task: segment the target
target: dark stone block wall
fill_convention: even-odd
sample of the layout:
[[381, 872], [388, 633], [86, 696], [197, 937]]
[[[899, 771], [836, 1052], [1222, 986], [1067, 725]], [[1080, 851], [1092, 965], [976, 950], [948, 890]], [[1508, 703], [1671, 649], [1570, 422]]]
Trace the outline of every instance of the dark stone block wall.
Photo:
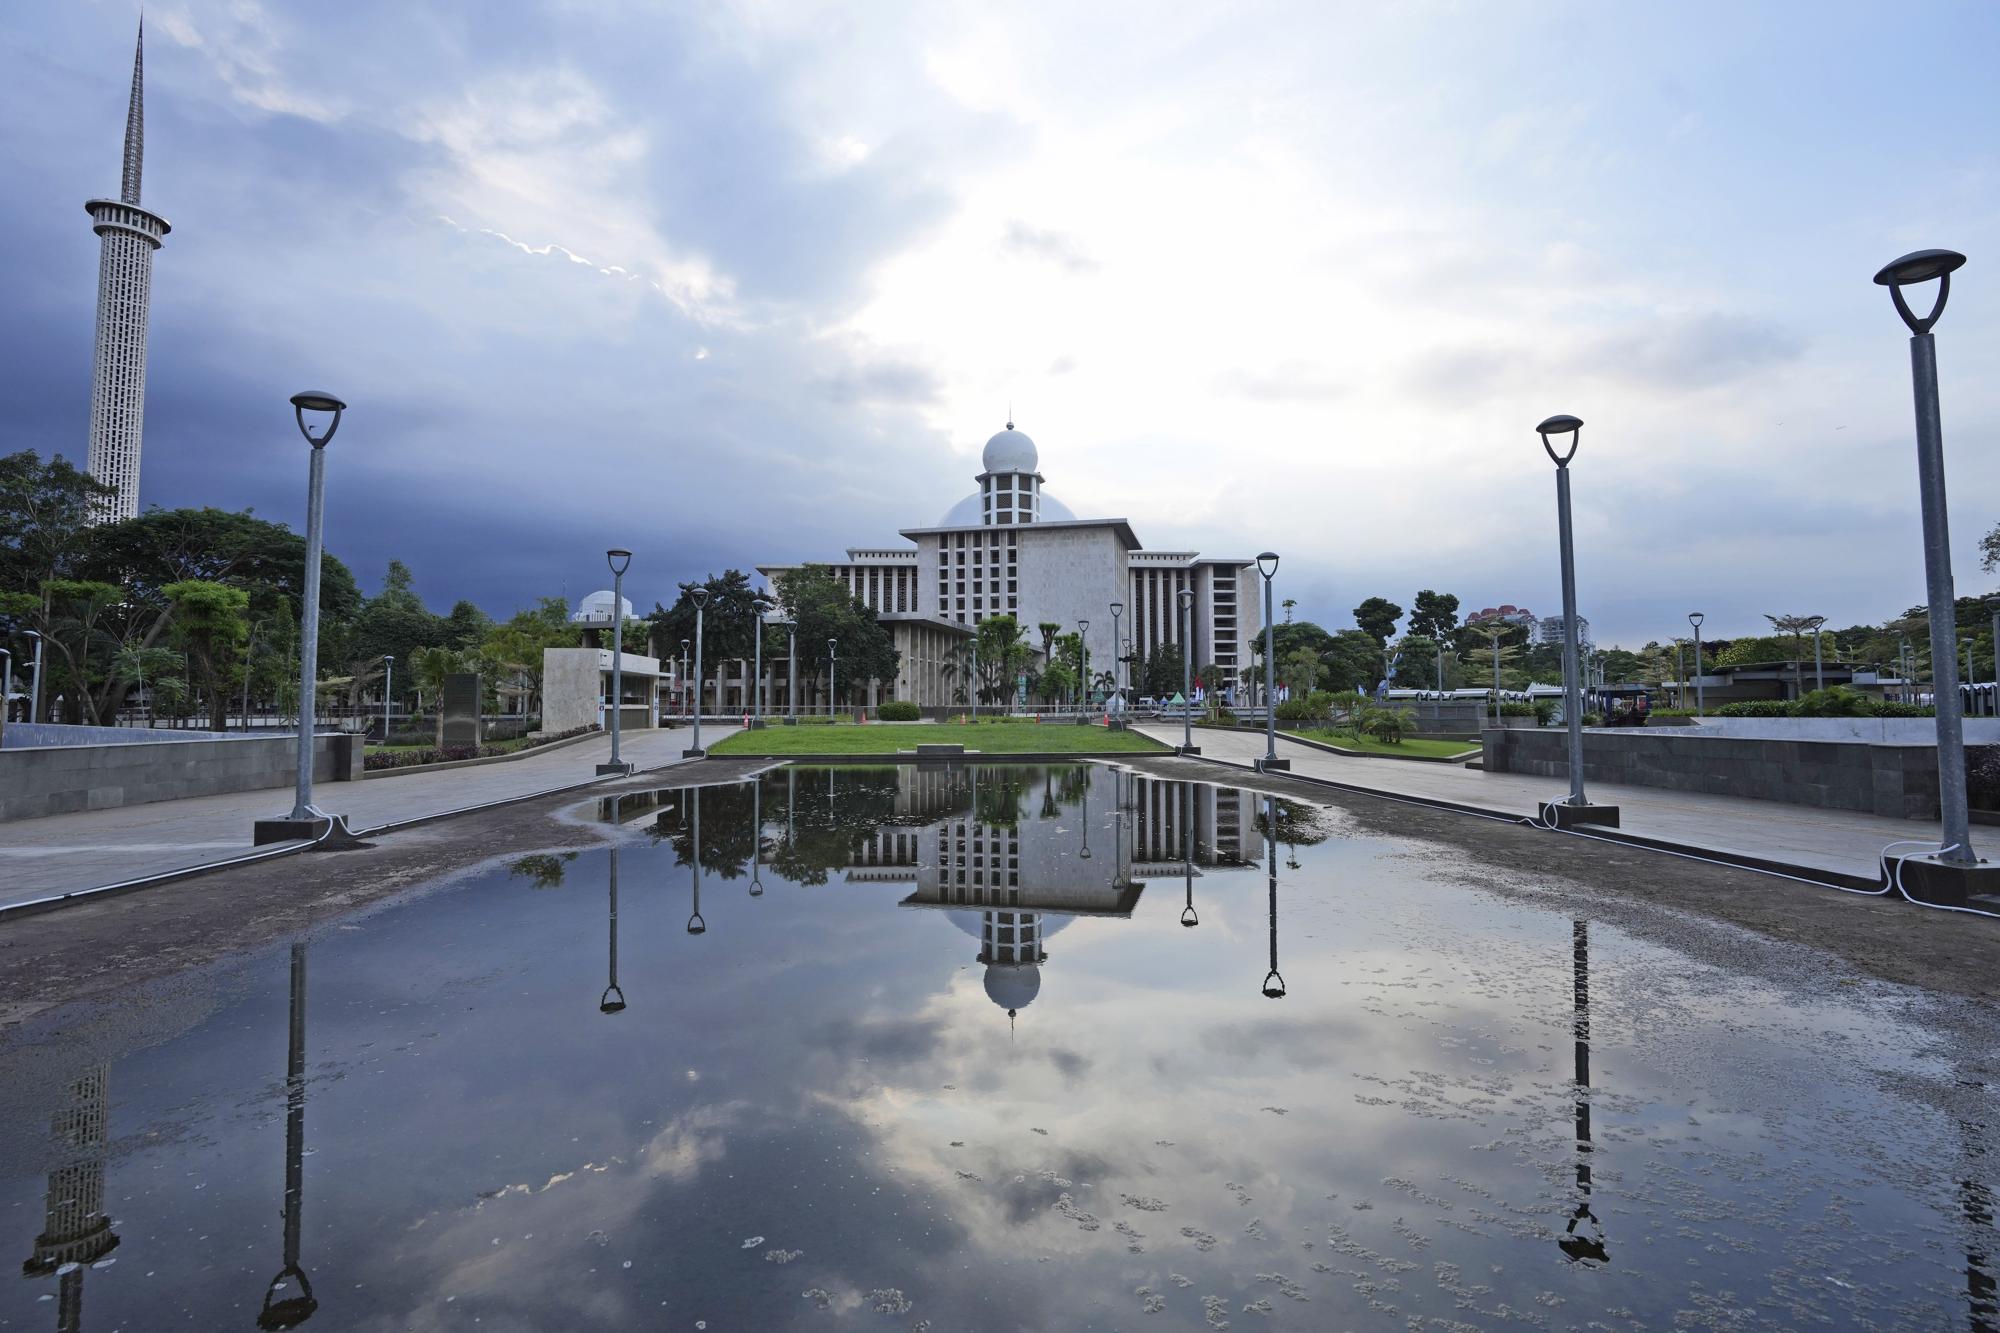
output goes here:
[[[1585, 731], [1585, 780], [1782, 802], [1910, 819], [1939, 818], [1936, 750], [1930, 747], [1844, 741], [1747, 739], [1620, 730]], [[1482, 733], [1484, 769], [1568, 779], [1565, 732], [1553, 728], [1533, 731], [1488, 729]]]
[[[199, 796], [290, 786], [296, 777], [297, 736], [271, 735], [212, 740], [8, 749], [0, 753], [0, 822]], [[359, 737], [344, 734], [316, 735], [314, 782], [352, 781], [361, 775], [363, 746]]]

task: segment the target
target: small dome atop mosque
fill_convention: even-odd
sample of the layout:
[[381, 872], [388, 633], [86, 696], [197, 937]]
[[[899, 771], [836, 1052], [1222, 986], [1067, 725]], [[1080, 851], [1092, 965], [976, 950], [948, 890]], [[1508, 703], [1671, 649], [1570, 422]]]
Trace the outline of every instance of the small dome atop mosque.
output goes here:
[[1038, 452], [1032, 438], [1014, 428], [1010, 420], [1005, 429], [993, 435], [986, 444], [982, 456], [983, 470], [988, 473], [1034, 473], [1038, 467]]
[[1038, 995], [1041, 977], [1039, 966], [1031, 964], [990, 964], [985, 968], [984, 987], [989, 998], [995, 1005], [1012, 1013], [1027, 1007]]
[[614, 603], [622, 603], [623, 618], [634, 619], [633, 605], [630, 599], [616, 598], [613, 591], [608, 589], [594, 592], [581, 600], [576, 610], [570, 618], [573, 624], [611, 624], [613, 617]]

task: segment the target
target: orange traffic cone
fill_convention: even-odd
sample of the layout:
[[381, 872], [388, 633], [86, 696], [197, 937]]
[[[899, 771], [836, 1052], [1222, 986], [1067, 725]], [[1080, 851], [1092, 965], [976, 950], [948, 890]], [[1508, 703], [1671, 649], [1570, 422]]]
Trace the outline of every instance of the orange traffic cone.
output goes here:
[[867, 717], [865, 707], [859, 711], [858, 718], [858, 724], [863, 725], [867, 725]]

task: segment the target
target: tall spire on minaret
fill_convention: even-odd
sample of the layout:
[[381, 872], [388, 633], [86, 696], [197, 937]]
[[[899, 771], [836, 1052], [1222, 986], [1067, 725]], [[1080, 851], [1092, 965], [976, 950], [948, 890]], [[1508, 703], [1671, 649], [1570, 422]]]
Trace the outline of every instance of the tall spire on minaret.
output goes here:
[[134, 59], [119, 198], [90, 199], [85, 206], [101, 244], [89, 443], [90, 475], [115, 488], [115, 495], [102, 498], [92, 509], [95, 522], [131, 518], [137, 513], [143, 420], [152, 256], [170, 229], [168, 222], [140, 203], [144, 145], [143, 104], [143, 18]]
[[130, 204], [140, 204], [144, 151], [143, 59], [143, 14], [140, 20], [134, 61], [124, 145], [121, 201]]

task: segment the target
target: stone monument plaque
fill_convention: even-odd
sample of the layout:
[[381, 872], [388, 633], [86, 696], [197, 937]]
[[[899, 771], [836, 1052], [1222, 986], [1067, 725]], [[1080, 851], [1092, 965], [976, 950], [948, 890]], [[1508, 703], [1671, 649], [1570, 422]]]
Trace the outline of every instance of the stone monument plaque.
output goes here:
[[453, 673], [444, 678], [441, 701], [442, 743], [447, 748], [475, 747], [480, 743], [481, 683], [478, 673]]

